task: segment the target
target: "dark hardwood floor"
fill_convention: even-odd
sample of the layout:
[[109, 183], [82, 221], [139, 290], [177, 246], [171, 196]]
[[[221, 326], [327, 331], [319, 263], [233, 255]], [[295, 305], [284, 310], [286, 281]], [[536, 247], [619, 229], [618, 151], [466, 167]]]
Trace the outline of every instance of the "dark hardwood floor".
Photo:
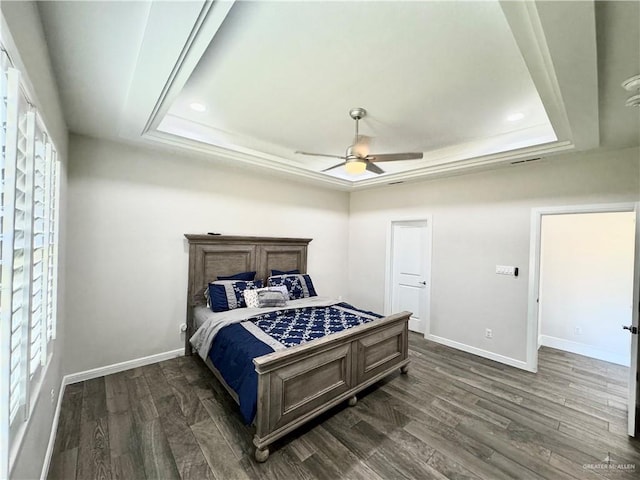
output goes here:
[[411, 365], [408, 375], [395, 374], [364, 393], [355, 407], [339, 406], [276, 444], [267, 462], [260, 465], [253, 460], [252, 429], [242, 424], [235, 404], [198, 357], [183, 357], [67, 386], [64, 397], [49, 475], [50, 479], [141, 479], [148, 478], [235, 479], [258, 478], [289, 479], [508, 479], [565, 479], [640, 478], [640, 443], [626, 436], [627, 368], [547, 348], [540, 349], [539, 374], [532, 374], [430, 342], [412, 334], [410, 342]]

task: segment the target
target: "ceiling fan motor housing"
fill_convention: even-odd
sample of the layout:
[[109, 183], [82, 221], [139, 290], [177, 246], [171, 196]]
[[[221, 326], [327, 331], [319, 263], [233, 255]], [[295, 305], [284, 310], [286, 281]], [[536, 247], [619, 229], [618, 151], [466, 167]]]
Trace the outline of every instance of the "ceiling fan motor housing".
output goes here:
[[365, 117], [367, 113], [365, 109], [360, 107], [355, 107], [350, 110], [349, 113], [352, 119], [357, 120], [361, 119]]
[[345, 156], [347, 161], [352, 161], [361, 160], [365, 159], [367, 155], [362, 153], [363, 152], [358, 151], [358, 146], [359, 145], [356, 144], [352, 145], [347, 148]]

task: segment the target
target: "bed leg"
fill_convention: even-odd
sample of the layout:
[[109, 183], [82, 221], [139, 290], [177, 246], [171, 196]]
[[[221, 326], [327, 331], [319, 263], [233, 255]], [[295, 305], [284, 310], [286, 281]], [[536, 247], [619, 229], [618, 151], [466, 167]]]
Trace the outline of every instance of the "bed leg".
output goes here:
[[401, 374], [407, 375], [409, 369], [409, 365], [407, 364], [408, 365], [403, 365], [400, 369]]
[[354, 395], [348, 399], [348, 404], [351, 408], [352, 407], [356, 405], [358, 400], [356, 396]]
[[257, 462], [261, 463], [265, 462], [268, 458], [270, 453], [268, 447], [266, 447], [262, 449], [260, 448], [256, 448], [255, 453], [255, 458]]

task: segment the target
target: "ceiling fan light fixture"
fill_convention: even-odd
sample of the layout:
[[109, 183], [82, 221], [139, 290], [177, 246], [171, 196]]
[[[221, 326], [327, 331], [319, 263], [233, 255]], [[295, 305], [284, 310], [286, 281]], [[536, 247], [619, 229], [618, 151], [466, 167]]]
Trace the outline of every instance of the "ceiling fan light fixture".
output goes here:
[[358, 159], [348, 160], [345, 165], [345, 169], [349, 175], [358, 175], [364, 173], [366, 170], [366, 162], [362, 160]]
[[359, 121], [366, 116], [367, 112], [364, 108], [358, 107], [350, 110], [349, 115], [355, 122], [355, 134], [353, 144], [348, 147], [344, 156], [300, 151], [294, 152], [298, 154], [334, 158], [338, 158], [345, 161], [322, 170], [323, 173], [344, 166], [347, 173], [354, 176], [360, 175], [367, 171], [379, 175], [386, 172], [373, 162], [384, 162], [423, 159], [423, 152], [376, 154], [370, 154], [369, 150], [371, 137], [359, 134]]

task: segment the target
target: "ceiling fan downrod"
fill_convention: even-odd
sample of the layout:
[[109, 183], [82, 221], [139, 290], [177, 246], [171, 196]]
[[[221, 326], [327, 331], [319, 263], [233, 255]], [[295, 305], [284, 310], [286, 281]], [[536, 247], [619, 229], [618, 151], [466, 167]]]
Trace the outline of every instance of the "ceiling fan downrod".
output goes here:
[[356, 124], [355, 125], [355, 135], [354, 144], [358, 143], [359, 137], [359, 120], [365, 117], [367, 113], [365, 109], [361, 107], [354, 107], [349, 112], [350, 117], [355, 120]]

